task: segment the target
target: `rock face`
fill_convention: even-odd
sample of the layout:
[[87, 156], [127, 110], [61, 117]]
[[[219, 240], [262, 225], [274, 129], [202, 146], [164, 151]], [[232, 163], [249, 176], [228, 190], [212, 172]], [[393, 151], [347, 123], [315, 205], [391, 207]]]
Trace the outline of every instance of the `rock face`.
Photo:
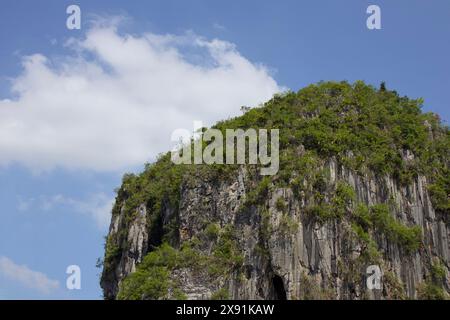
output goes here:
[[121, 214], [114, 216], [111, 222], [109, 234], [112, 238], [117, 239], [119, 234], [126, 231], [127, 242], [129, 246], [126, 253], [121, 255], [121, 258], [111, 273], [103, 276], [102, 284], [105, 296], [116, 295], [120, 281], [127, 275], [136, 270], [136, 265], [141, 262], [143, 257], [148, 251], [148, 232], [147, 213], [145, 205], [140, 205], [138, 209], [135, 218], [131, 223], [127, 224], [124, 221], [123, 209]]
[[[167, 153], [138, 175], [126, 174], [117, 195], [106, 245], [101, 284], [106, 299], [213, 299], [444, 299], [449, 296], [450, 232], [450, 130], [435, 115], [421, 112], [422, 99], [412, 100], [384, 88], [377, 89], [358, 80], [353, 85], [346, 82], [327, 82], [311, 85], [298, 91], [277, 95], [259, 107], [248, 110], [242, 116], [219, 122], [213, 127], [224, 132], [228, 129], [279, 128], [279, 170], [274, 176], [261, 176], [262, 163], [251, 165], [191, 164], [175, 165]], [[203, 148], [205, 141], [196, 145]]]
[[[323, 221], [314, 220], [306, 213], [315, 199], [305, 190], [300, 191], [287, 187], [272, 187], [259, 203], [245, 206], [247, 196], [254, 186], [254, 180], [242, 166], [233, 177], [225, 181], [212, 183], [197, 178], [181, 185], [179, 209], [163, 206], [162, 225], [176, 220], [177, 239], [173, 239], [173, 245], [179, 247], [204, 231], [205, 222], [214, 223], [221, 227], [233, 226], [238, 246], [242, 252], [243, 260], [238, 269], [230, 271], [228, 275], [211, 281], [204, 274], [185, 268], [174, 270], [170, 276], [178, 281], [180, 290], [190, 299], [208, 299], [223, 287], [231, 299], [383, 299], [418, 298], [418, 290], [431, 276], [433, 265], [440, 262], [445, 272], [442, 285], [447, 294], [450, 289], [449, 275], [450, 255], [450, 231], [448, 223], [433, 209], [427, 189], [427, 179], [420, 175], [407, 186], [399, 186], [392, 177], [361, 176], [345, 168], [332, 159], [320, 165], [320, 169], [329, 172], [324, 190], [332, 189], [338, 181], [345, 182], [355, 190], [356, 202], [369, 206], [380, 203], [391, 203], [390, 215], [406, 226], [418, 225], [422, 232], [421, 244], [417, 250], [410, 252], [382, 233], [373, 232], [372, 236], [381, 256], [379, 260], [361, 259], [365, 248], [353, 229], [351, 220], [345, 217]], [[109, 235], [110, 239], [118, 239], [119, 232], [127, 238], [127, 248], [119, 253], [117, 258], [103, 274], [101, 284], [106, 298], [112, 299], [116, 297], [120, 283], [136, 266], [151, 249], [149, 237], [152, 213], [147, 212], [145, 204], [141, 204], [132, 220], [125, 224], [122, 210], [112, 218]], [[367, 289], [367, 267], [372, 264], [379, 265], [382, 273], [380, 289]], [[201, 248], [205, 255], [211, 255], [212, 243]]]

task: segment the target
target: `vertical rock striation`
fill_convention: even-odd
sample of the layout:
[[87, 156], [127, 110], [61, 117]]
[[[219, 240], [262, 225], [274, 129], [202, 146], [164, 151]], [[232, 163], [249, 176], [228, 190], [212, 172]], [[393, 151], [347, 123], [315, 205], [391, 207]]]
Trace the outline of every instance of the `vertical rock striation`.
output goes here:
[[[204, 231], [205, 224], [214, 223], [221, 227], [231, 225], [236, 231], [238, 244], [244, 258], [239, 274], [233, 274], [216, 283], [206, 281], [204, 275], [191, 272], [189, 268], [175, 271], [173, 276], [180, 280], [180, 288], [190, 299], [208, 299], [223, 286], [228, 289], [230, 299], [299, 299], [303, 298], [324, 299], [356, 299], [417, 298], [417, 290], [430, 275], [432, 265], [437, 261], [441, 261], [445, 267], [445, 290], [449, 292], [450, 230], [443, 217], [436, 214], [427, 191], [427, 179], [420, 175], [408, 186], [399, 186], [393, 178], [388, 176], [377, 178], [366, 176], [360, 176], [331, 160], [324, 165], [329, 172], [326, 189], [332, 188], [336, 181], [345, 181], [355, 190], [357, 202], [369, 205], [391, 202], [394, 209], [390, 211], [395, 219], [407, 226], [412, 225], [420, 226], [423, 236], [419, 249], [412, 253], [407, 251], [399, 244], [389, 240], [385, 235], [375, 233], [374, 237], [382, 257], [379, 262], [384, 278], [382, 290], [368, 290], [366, 286], [366, 269], [370, 262], [356, 263], [362, 252], [362, 245], [351, 226], [351, 222], [346, 217], [323, 222], [314, 220], [307, 214], [309, 205], [315, 200], [301, 192], [297, 194], [290, 188], [272, 188], [261, 203], [245, 207], [246, 190], [252, 183], [241, 168], [235, 178], [227, 182], [211, 184], [199, 180], [182, 185], [179, 209], [177, 215], [179, 239], [174, 242], [179, 246]], [[112, 219], [109, 236], [115, 238], [120, 233], [126, 234], [128, 246], [107, 274], [103, 273], [102, 284], [106, 298], [114, 298], [117, 294], [120, 281], [127, 275], [131, 273], [149, 250], [149, 216], [143, 203], [123, 230], [123, 210]], [[269, 230], [267, 235], [263, 229], [262, 211], [267, 211]], [[287, 231], [282, 219], [288, 219], [294, 223]], [[211, 245], [202, 249], [206, 255], [211, 255]], [[277, 208], [278, 199], [283, 199], [284, 209]]]
[[[399, 96], [395, 91], [379, 90], [358, 81], [353, 84], [345, 82], [327, 82], [309, 86], [296, 93], [291, 92], [276, 96], [259, 108], [249, 110], [243, 116], [218, 123], [215, 127], [223, 131], [228, 128], [280, 128], [280, 170], [275, 176], [261, 177], [258, 165], [174, 165], [167, 153], [139, 175], [126, 174], [117, 195], [105, 248], [101, 284], [106, 299], [164, 299], [168, 298], [213, 299], [444, 299], [450, 295], [450, 214], [450, 132], [435, 115], [420, 112], [422, 101]], [[378, 266], [381, 271], [381, 288], [368, 288], [367, 281], [372, 279], [367, 272], [369, 266]]]

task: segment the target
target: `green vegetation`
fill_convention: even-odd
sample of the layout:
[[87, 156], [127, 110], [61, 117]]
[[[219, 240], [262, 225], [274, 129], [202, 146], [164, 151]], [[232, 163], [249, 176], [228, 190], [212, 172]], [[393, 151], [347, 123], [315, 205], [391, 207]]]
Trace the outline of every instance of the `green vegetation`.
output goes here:
[[121, 252], [120, 247], [115, 243], [116, 239], [117, 238], [113, 235], [109, 235], [111, 236], [106, 237], [105, 245], [104, 246], [105, 250], [105, 254], [103, 262], [103, 266], [104, 270], [108, 272], [112, 272], [112, 270], [111, 270], [118, 258], [120, 258]]
[[368, 228], [372, 227], [372, 223], [370, 214], [369, 209], [365, 204], [359, 203], [356, 207], [353, 212], [353, 217], [352, 217], [355, 222], [365, 230], [370, 229]]
[[445, 169], [442, 176], [437, 177], [434, 184], [429, 185], [428, 191], [429, 191], [434, 206], [437, 211], [449, 213], [450, 211], [450, 192], [449, 194], [450, 186], [450, 170]]
[[432, 281], [434, 281], [436, 283], [440, 283], [444, 281], [445, 281], [446, 273], [444, 265], [440, 262], [438, 261], [431, 266], [431, 273]]
[[442, 288], [441, 286], [435, 284], [430, 281], [426, 281], [422, 283], [421, 283], [418, 288], [418, 293], [417, 295], [419, 300], [443, 300], [447, 299], [447, 296], [445, 292]]
[[269, 176], [265, 176], [254, 189], [247, 193], [245, 203], [247, 206], [256, 205], [262, 200], [264, 200], [268, 193], [271, 180]]
[[226, 275], [229, 271], [237, 268], [241, 266], [243, 262], [243, 257], [236, 241], [235, 230], [228, 224], [221, 233], [219, 239], [216, 244], [213, 250], [208, 269], [209, 274], [215, 276], [222, 276]]
[[[423, 100], [398, 96], [397, 92], [388, 90], [384, 84], [379, 90], [360, 81], [351, 84], [344, 82], [322, 82], [306, 87], [299, 91], [275, 95], [271, 100], [256, 108], [244, 108], [244, 115], [217, 123], [214, 127], [223, 131], [227, 129], [248, 128], [280, 129], [280, 169], [277, 175], [270, 177], [259, 177], [256, 165], [246, 165], [250, 183], [241, 212], [256, 205], [261, 215], [261, 232], [263, 239], [268, 239], [272, 230], [269, 213], [264, 204], [272, 187], [290, 187], [297, 198], [314, 199], [306, 208], [308, 216], [320, 222], [348, 217], [352, 223], [352, 230], [365, 246], [363, 259], [372, 261], [378, 259], [379, 253], [372, 235], [382, 234], [411, 253], [419, 248], [421, 241], [421, 229], [417, 226], [407, 226], [396, 220], [384, 203], [370, 207], [357, 203], [355, 192], [351, 186], [339, 180], [334, 186], [329, 184], [329, 173], [326, 169], [326, 161], [332, 158], [345, 167], [359, 174], [381, 177], [387, 175], [394, 177], [398, 184], [405, 185], [411, 182], [419, 175], [425, 176], [430, 184], [428, 190], [437, 214], [448, 220], [450, 209], [450, 174], [448, 166], [450, 153], [450, 129], [442, 123], [437, 115], [421, 112]], [[236, 175], [237, 165], [174, 165], [170, 159], [170, 152], [159, 156], [155, 163], [146, 165], [142, 174], [124, 174], [122, 185], [117, 191], [116, 203], [113, 209], [113, 216], [123, 213], [120, 229], [124, 231], [137, 214], [139, 205], [145, 205], [149, 222], [149, 244], [154, 250], [147, 255], [136, 272], [125, 279], [119, 294], [123, 298], [164, 298], [184, 295], [177, 291], [177, 284], [170, 280], [170, 272], [184, 265], [204, 267], [211, 275], [222, 276], [239, 267], [243, 260], [234, 232], [231, 227], [220, 228], [216, 223], [205, 223], [204, 236], [201, 241], [207, 240], [213, 243], [210, 256], [202, 255], [194, 239], [177, 250], [169, 246], [178, 246], [178, 227], [176, 219], [182, 189], [202, 181], [215, 183]], [[105, 245], [104, 274], [108, 274], [127, 246], [127, 234], [121, 233], [108, 238]], [[287, 204], [280, 197], [276, 202], [276, 209], [283, 213], [280, 229], [287, 234], [299, 226], [287, 214]], [[162, 214], [167, 207], [174, 210], [172, 222], [162, 224]], [[422, 296], [432, 296], [436, 294], [434, 287], [423, 287]]]
[[443, 300], [448, 299], [448, 296], [443, 288], [443, 284], [446, 279], [446, 273], [444, 265], [439, 261], [435, 261], [431, 266], [430, 270], [430, 274], [427, 278], [426, 281], [421, 284], [418, 289], [418, 298], [422, 300]]
[[361, 258], [368, 263], [379, 263], [381, 258], [381, 254], [378, 250], [378, 247], [376, 243], [370, 235], [369, 232], [365, 231], [360, 225], [356, 224], [352, 224], [352, 228], [355, 233], [361, 242], [364, 246], [361, 254]]
[[275, 207], [276, 209], [281, 212], [285, 212], [287, 208], [285, 200], [281, 197], [280, 197], [276, 200]]
[[[260, 231], [261, 237], [264, 242], [267, 242], [273, 230], [273, 226], [270, 222], [270, 214], [269, 210], [265, 208], [261, 208], [259, 212], [260, 212], [261, 222], [260, 227]], [[259, 250], [263, 252], [266, 250]]]
[[[435, 114], [421, 112], [422, 100], [400, 97], [395, 91], [379, 90], [360, 81], [351, 84], [344, 82], [321, 82], [301, 89], [298, 93], [290, 92], [276, 95], [270, 100], [259, 107], [250, 109], [242, 116], [217, 123], [214, 127], [225, 132], [225, 129], [272, 128], [280, 128], [280, 172], [275, 178], [280, 183], [286, 183], [298, 189], [303, 188], [303, 181], [308, 180], [319, 160], [334, 157], [341, 163], [358, 172], [372, 172], [379, 175], [389, 174], [397, 178], [400, 183], [407, 183], [418, 174], [426, 175], [432, 183], [429, 188], [435, 208], [440, 212], [449, 213], [450, 176], [448, 168], [448, 161], [450, 153], [450, 132], [448, 127], [443, 125]], [[181, 182], [198, 177], [204, 180], [225, 177], [236, 170], [236, 165], [174, 165], [170, 160], [170, 153], [162, 155], [154, 164], [147, 164], [143, 173], [138, 175], [128, 174], [124, 176], [122, 186], [118, 191], [118, 203], [124, 203], [126, 213], [131, 216], [140, 204], [147, 204], [150, 213], [159, 213], [163, 205], [169, 205], [177, 209]], [[252, 205], [263, 199], [271, 182], [270, 177], [264, 177], [256, 188], [247, 194], [247, 204]], [[320, 193], [325, 186], [325, 178], [319, 175], [315, 177], [314, 188]], [[412, 161], [403, 161], [402, 156], [407, 149], [415, 156]], [[299, 157], [298, 150], [302, 145], [306, 149]], [[118, 213], [120, 208], [115, 207], [113, 212]]]
[[[171, 278], [172, 271], [188, 267], [191, 271], [200, 273], [206, 271], [212, 282], [221, 277], [227, 277], [231, 270], [239, 270], [243, 262], [243, 257], [236, 241], [235, 231], [229, 224], [221, 230], [216, 224], [210, 224], [207, 229], [207, 234], [217, 236], [217, 241], [214, 245], [211, 254], [209, 255], [198, 249], [204, 245], [196, 238], [184, 243], [180, 249], [176, 249], [166, 243], [163, 243], [145, 256], [143, 260], [137, 267], [136, 272], [129, 274], [122, 282], [117, 298], [130, 300], [139, 299], [184, 299], [185, 295], [179, 288], [177, 281]], [[218, 291], [216, 298], [222, 297], [224, 299], [224, 292]]]
[[213, 241], [216, 240], [219, 235], [220, 229], [220, 227], [215, 223], [212, 223], [208, 224], [204, 231], [207, 238]]
[[[118, 200], [122, 200], [125, 205], [125, 212], [127, 216], [132, 215], [139, 205], [146, 204], [150, 212], [160, 212], [164, 203], [173, 207], [177, 207], [179, 199], [179, 189], [183, 175], [189, 172], [189, 166], [179, 165], [174, 165], [170, 160], [170, 153], [164, 155], [161, 155], [155, 163], [146, 165], [144, 172], [139, 175], [129, 174], [124, 174], [122, 185], [117, 194]], [[116, 202], [121, 203], [121, 201]]]
[[299, 225], [299, 223], [292, 218], [294, 217], [292, 217], [287, 214], [282, 214], [280, 221], [279, 228], [279, 230], [282, 234], [287, 235], [291, 235], [298, 231]]
[[332, 206], [328, 203], [321, 203], [319, 204], [313, 205], [307, 208], [306, 214], [311, 217], [311, 218], [316, 219], [321, 222], [323, 222], [327, 221], [331, 219], [337, 218], [334, 211], [333, 210]]
[[334, 299], [335, 295], [333, 291], [329, 289], [320, 287], [316, 280], [312, 277], [303, 272], [300, 278], [300, 297], [297, 297], [301, 300], [329, 300]]
[[171, 270], [180, 264], [180, 257], [178, 252], [167, 244], [162, 244], [158, 249], [146, 255], [142, 262], [138, 267], [136, 271], [127, 276], [122, 283], [117, 298], [120, 299], [134, 300], [147, 299], [167, 299], [169, 294], [170, 289], [176, 288], [176, 283], [170, 279], [170, 270]]
[[348, 209], [356, 199], [356, 195], [354, 189], [348, 184], [338, 180], [336, 187], [335, 195], [332, 200], [332, 204], [335, 216], [342, 218], [348, 210]]
[[226, 300], [230, 299], [228, 290], [226, 288], [222, 288], [217, 291], [211, 296], [211, 300]]
[[[291, 92], [276, 96], [261, 107], [252, 109], [240, 117], [221, 122], [216, 127], [223, 128], [256, 128], [260, 127], [271, 128], [280, 128], [280, 162], [279, 183], [290, 183], [297, 188], [302, 188], [302, 182], [308, 173], [305, 169], [309, 167], [309, 160], [319, 158], [326, 159], [335, 156], [341, 164], [362, 173], [373, 173], [379, 175], [393, 175], [399, 183], [407, 184], [419, 174], [426, 175], [433, 184], [430, 188], [433, 202], [438, 212], [449, 213], [450, 176], [448, 169], [448, 161], [450, 153], [450, 132], [448, 127], [442, 125], [438, 117], [434, 114], [421, 112], [423, 100], [401, 97], [394, 91], [380, 90], [358, 81], [353, 84], [345, 82], [326, 82], [308, 86], [297, 93]], [[306, 153], [300, 157], [296, 153], [296, 148], [301, 145], [306, 148]], [[412, 160], [404, 161], [403, 157], [407, 149], [415, 156]], [[320, 181], [314, 186], [320, 188]]]
[[370, 220], [374, 228], [386, 235], [388, 239], [402, 246], [407, 250], [411, 252], [417, 250], [421, 243], [422, 237], [421, 228], [417, 226], [408, 227], [397, 221], [389, 212], [388, 206], [384, 204], [378, 204], [370, 207]]
[[389, 294], [389, 299], [400, 300], [404, 300], [407, 298], [405, 294], [405, 287], [404, 285], [398, 277], [394, 273], [390, 271], [386, 271], [383, 275], [383, 284], [384, 290], [386, 290]]
[[366, 234], [365, 236], [367, 230], [372, 229], [380, 234], [384, 234], [389, 240], [400, 245], [408, 252], [414, 252], [419, 248], [422, 240], [422, 232], [420, 226], [413, 226], [409, 227], [398, 221], [393, 217], [389, 211], [389, 207], [385, 204], [379, 204], [368, 207], [363, 204], [358, 204], [357, 208], [354, 210], [352, 218], [354, 222], [354, 229], [363, 241], [367, 243], [368, 241]]
[[[317, 204], [310, 205], [307, 209], [307, 214], [311, 217], [318, 220], [320, 222], [325, 222], [332, 219], [342, 219], [346, 214], [351, 212], [351, 207], [356, 199], [355, 190], [349, 185], [342, 181], [337, 181], [335, 190], [329, 195], [331, 197], [331, 201], [327, 202], [325, 198], [327, 194], [325, 192], [326, 184], [325, 179], [321, 173], [316, 178], [313, 188], [315, 190], [314, 198]], [[323, 190], [321, 191], [316, 191], [317, 190]]]

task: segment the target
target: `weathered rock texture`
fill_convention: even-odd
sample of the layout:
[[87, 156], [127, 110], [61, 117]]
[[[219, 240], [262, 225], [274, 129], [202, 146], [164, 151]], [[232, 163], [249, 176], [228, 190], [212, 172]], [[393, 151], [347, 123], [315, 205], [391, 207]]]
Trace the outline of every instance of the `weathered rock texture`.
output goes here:
[[[432, 265], [438, 261], [442, 263], [446, 274], [442, 285], [447, 294], [450, 289], [449, 275], [450, 255], [450, 229], [444, 218], [435, 213], [427, 189], [427, 179], [421, 175], [406, 187], [400, 187], [392, 177], [360, 176], [338, 164], [333, 159], [319, 165], [329, 172], [326, 189], [332, 189], [337, 181], [344, 181], [355, 189], [358, 202], [370, 205], [390, 202], [392, 209], [391, 214], [406, 226], [419, 225], [423, 236], [420, 248], [414, 252], [409, 252], [380, 233], [373, 232], [372, 236], [381, 254], [381, 259], [377, 261], [383, 273], [381, 290], [369, 290], [366, 285], [366, 269], [371, 262], [360, 258], [364, 247], [351, 227], [351, 221], [346, 218], [318, 221], [307, 214], [307, 208], [315, 201], [311, 195], [302, 191], [295, 192], [292, 188], [272, 187], [263, 200], [255, 205], [245, 206], [245, 198], [256, 184], [243, 166], [233, 178], [222, 181], [208, 182], [193, 178], [181, 186], [179, 208], [162, 207], [161, 225], [176, 221], [177, 238], [171, 242], [177, 247], [203, 232], [207, 223], [215, 223], [222, 227], [233, 225], [244, 261], [238, 270], [231, 270], [227, 276], [211, 279], [206, 274], [186, 268], [173, 271], [172, 277], [178, 281], [179, 287], [189, 299], [207, 299], [223, 287], [232, 299], [376, 299], [417, 298], [419, 286], [429, 279]], [[103, 274], [101, 283], [106, 298], [115, 298], [122, 279], [132, 271], [152, 247], [150, 237], [162, 237], [150, 229], [152, 215], [143, 203], [131, 221], [125, 222], [122, 211], [113, 215], [109, 235], [110, 239], [120, 239], [119, 234], [127, 238], [127, 248], [119, 253], [118, 257]], [[205, 255], [211, 254], [212, 244], [202, 247]], [[286, 205], [282, 210], [277, 206], [280, 197]], [[286, 227], [286, 219], [292, 224]]]

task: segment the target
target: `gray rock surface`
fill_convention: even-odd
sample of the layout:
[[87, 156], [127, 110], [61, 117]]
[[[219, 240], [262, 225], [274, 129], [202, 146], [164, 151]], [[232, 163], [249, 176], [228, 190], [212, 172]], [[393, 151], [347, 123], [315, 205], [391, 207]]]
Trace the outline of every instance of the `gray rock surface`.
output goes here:
[[[231, 181], [207, 183], [198, 179], [182, 185], [179, 210], [164, 207], [163, 224], [167, 223], [172, 215], [177, 214], [179, 239], [173, 243], [178, 246], [203, 231], [206, 222], [216, 222], [219, 226], [234, 225], [244, 260], [241, 274], [234, 273], [214, 284], [208, 282], [207, 278], [186, 269], [177, 270], [171, 275], [178, 280], [182, 290], [189, 299], [207, 299], [221, 287], [227, 288], [231, 299], [386, 299], [399, 298], [394, 288], [398, 287], [405, 298], [417, 298], [418, 288], [430, 274], [431, 265], [439, 259], [443, 264], [446, 274], [444, 289], [448, 294], [450, 287], [449, 275], [450, 255], [450, 226], [434, 212], [427, 189], [427, 179], [421, 175], [406, 187], [399, 186], [392, 177], [360, 176], [331, 160], [321, 166], [330, 169], [327, 183], [330, 187], [338, 180], [346, 182], [354, 188], [358, 201], [370, 205], [392, 201], [396, 209], [390, 212], [397, 220], [408, 226], [417, 225], [423, 230], [423, 240], [418, 252], [408, 253], [397, 244], [390, 241], [382, 234], [372, 234], [382, 255], [380, 266], [383, 273], [381, 290], [369, 290], [366, 286], [366, 264], [355, 263], [362, 252], [362, 246], [351, 229], [351, 222], [347, 219], [333, 220], [322, 223], [309, 219], [305, 212], [308, 205], [314, 201], [311, 196], [302, 192], [295, 193], [292, 188], [272, 188], [262, 203], [242, 210], [246, 195], [250, 192], [252, 184], [246, 170], [241, 168]], [[122, 220], [122, 212], [112, 217], [110, 236], [121, 232], [127, 235], [129, 248], [121, 253], [121, 257], [108, 274], [103, 276], [102, 285], [106, 298], [115, 298], [119, 284], [125, 276], [135, 270], [136, 265], [151, 248], [149, 244], [149, 215], [143, 203], [133, 220], [126, 225]], [[270, 230], [268, 237], [262, 236], [262, 207], [268, 211]], [[283, 218], [295, 223], [287, 233], [283, 226]], [[281, 197], [286, 205], [284, 212], [278, 210], [276, 203]], [[209, 254], [212, 248], [205, 248], [205, 254]], [[405, 154], [406, 159], [412, 159], [412, 154]]]

